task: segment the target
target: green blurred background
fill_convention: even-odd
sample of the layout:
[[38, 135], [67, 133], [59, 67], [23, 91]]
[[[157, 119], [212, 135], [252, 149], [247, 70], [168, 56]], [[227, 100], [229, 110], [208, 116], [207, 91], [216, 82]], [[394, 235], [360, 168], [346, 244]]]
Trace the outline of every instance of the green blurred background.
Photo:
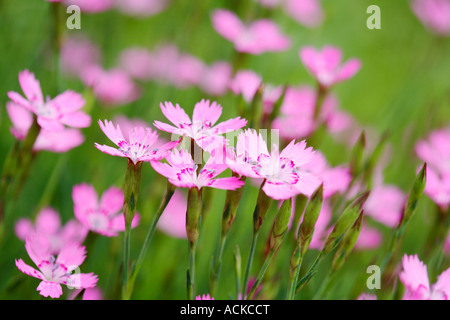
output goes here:
[[[244, 66], [261, 74], [265, 82], [276, 84], [314, 84], [312, 77], [307, 73], [298, 56], [299, 49], [306, 45], [321, 46], [329, 44], [341, 47], [345, 58], [356, 57], [362, 60], [362, 69], [354, 78], [333, 88], [343, 110], [349, 111], [362, 126], [380, 134], [389, 128], [390, 160], [385, 171], [385, 182], [397, 185], [408, 193], [420, 162], [414, 154], [413, 144], [433, 129], [450, 124], [450, 40], [430, 34], [411, 11], [409, 1], [371, 0], [323, 0], [326, 18], [322, 26], [312, 29], [304, 28], [278, 8], [269, 14], [292, 40], [292, 47], [284, 53], [268, 53], [247, 58]], [[97, 119], [110, 119], [119, 114], [141, 118], [149, 123], [157, 119], [165, 121], [159, 107], [161, 101], [177, 102], [190, 113], [195, 103], [206, 96], [197, 88], [180, 89], [151, 82], [142, 83], [143, 96], [135, 102], [115, 108], [105, 108], [95, 101], [90, 112], [93, 118], [91, 127], [83, 130], [86, 140], [83, 145], [65, 154], [41, 153], [19, 199], [13, 207], [7, 236], [0, 251], [0, 299], [41, 299], [36, 290], [39, 281], [23, 274], [14, 266], [14, 259], [22, 258], [29, 262], [23, 243], [11, 232], [14, 221], [21, 217], [33, 217], [42, 205], [50, 205], [59, 211], [64, 223], [73, 217], [72, 186], [84, 182], [92, 184], [100, 194], [111, 185], [122, 186], [126, 165], [125, 159], [105, 155], [93, 147], [95, 142], [110, 143], [96, 124]], [[150, 49], [163, 42], [175, 43], [180, 51], [192, 54], [209, 64], [218, 60], [232, 60], [235, 54], [232, 44], [217, 34], [212, 27], [210, 14], [214, 8], [239, 8], [238, 14], [251, 9], [255, 18], [267, 16], [267, 12], [250, 0], [242, 1], [173, 0], [168, 8], [158, 15], [142, 19], [125, 16], [114, 10], [96, 14], [82, 14], [81, 31], [64, 30], [65, 35], [82, 33], [97, 43], [101, 49], [105, 68], [115, 66], [121, 50], [134, 46], [141, 46]], [[50, 5], [43, 0], [0, 0], [0, 167], [14, 142], [9, 130], [10, 122], [5, 109], [8, 90], [21, 92], [17, 77], [20, 70], [29, 69], [40, 80], [44, 94], [56, 96], [55, 72], [51, 53], [52, 21]], [[156, 232], [135, 288], [132, 299], [184, 299], [188, 242]], [[244, 269], [250, 244], [252, 215], [258, 189], [248, 183], [224, 252], [224, 263], [216, 299], [227, 299], [234, 292], [233, 249], [239, 244]], [[120, 280], [119, 270], [122, 256], [122, 237], [108, 238], [100, 236], [88, 246], [88, 260], [81, 266], [82, 272], [93, 272], [99, 276], [98, 285], [106, 298], [115, 298]], [[211, 194], [211, 206], [203, 218], [198, 250], [196, 294], [208, 293], [208, 270], [220, 235], [220, 222], [225, 192], [214, 190]], [[145, 164], [138, 207], [142, 217], [141, 223], [132, 233], [132, 257], [136, 257], [165, 189], [165, 180]], [[341, 271], [330, 297], [354, 299], [365, 287], [366, 269], [382, 249], [375, 251], [355, 252]], [[403, 252], [420, 253], [430, 226], [434, 207], [429, 199], [424, 199], [407, 232]], [[284, 298], [292, 249], [292, 241], [286, 241], [269, 271], [278, 286], [271, 298]], [[334, 166], [349, 160], [349, 148], [330, 139], [325, 140], [320, 149]], [[276, 212], [274, 204], [263, 227], [252, 272], [255, 276], [262, 263], [261, 256], [269, 227]], [[381, 10], [381, 30], [369, 30], [366, 26], [367, 6], [377, 4]], [[236, 98], [230, 93], [216, 99], [223, 107], [221, 121], [236, 115]], [[80, 81], [64, 77], [62, 81], [63, 89], [87, 92]], [[309, 299], [320, 282], [320, 272], [298, 297]], [[310, 251], [305, 262], [306, 267], [317, 253]], [[324, 273], [330, 263], [327, 259], [320, 268]], [[381, 229], [386, 235], [385, 242], [390, 239], [389, 229]]]

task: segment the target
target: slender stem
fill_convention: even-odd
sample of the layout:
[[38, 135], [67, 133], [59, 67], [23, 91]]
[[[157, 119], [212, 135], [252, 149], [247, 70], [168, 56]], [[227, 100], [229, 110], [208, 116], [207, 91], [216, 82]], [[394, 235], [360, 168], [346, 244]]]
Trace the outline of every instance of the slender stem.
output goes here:
[[210, 276], [210, 296], [214, 296], [217, 289], [217, 285], [218, 279], [220, 272], [221, 269], [223, 252], [227, 237], [226, 234], [222, 234], [218, 246], [215, 256], [214, 255], [213, 265]]
[[236, 245], [234, 253], [235, 270], [236, 276], [236, 300], [239, 300], [240, 291], [241, 287], [241, 257], [239, 247], [240, 246]]
[[247, 297], [247, 301], [253, 299], [253, 297], [257, 289], [261, 283], [263, 278], [272, 259], [275, 253], [275, 250], [270, 250], [260, 271], [255, 282], [251, 288]]
[[293, 300], [295, 297], [295, 292], [300, 272], [303, 259], [303, 256], [299, 245], [298, 243], [293, 253], [291, 260], [290, 277], [288, 285], [288, 289], [287, 300]]
[[246, 295], [248, 279], [249, 279], [249, 275], [251, 270], [252, 264], [254, 257], [255, 249], [259, 232], [259, 230], [254, 230], [249, 255], [243, 281], [242, 292], [243, 299], [245, 299]]
[[296, 293], [297, 295], [300, 291], [309, 281], [315, 274], [317, 271], [317, 267], [322, 259], [323, 257], [323, 252], [321, 251], [319, 255], [316, 258], [306, 275], [299, 280], [296, 285]]
[[132, 293], [134, 286], [135, 281], [142, 265], [147, 252], [149, 248], [150, 243], [159, 220], [162, 214], [167, 206], [175, 191], [175, 189], [168, 181], [167, 189], [160, 206], [148, 231], [143, 245], [137, 260], [132, 269], [131, 274], [128, 285], [127, 295], [127, 299], [129, 299]]
[[126, 224], [124, 235], [124, 246], [123, 263], [122, 284], [122, 299], [125, 300], [127, 299], [128, 283], [129, 275], [128, 273], [130, 257], [130, 240], [131, 226], [127, 225]]
[[194, 243], [189, 243], [189, 264], [187, 272], [187, 299], [190, 300], [194, 300], [194, 295], [195, 295], [194, 291], [195, 277], [195, 260], [196, 246], [196, 242]]

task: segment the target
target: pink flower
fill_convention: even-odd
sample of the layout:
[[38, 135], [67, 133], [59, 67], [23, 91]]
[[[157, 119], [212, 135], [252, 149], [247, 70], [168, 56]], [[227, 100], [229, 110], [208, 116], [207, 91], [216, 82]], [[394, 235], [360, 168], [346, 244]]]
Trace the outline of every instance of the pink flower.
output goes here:
[[214, 29], [223, 37], [233, 43], [237, 51], [257, 55], [271, 51], [286, 51], [290, 46], [290, 39], [281, 33], [278, 26], [272, 21], [267, 19], [263, 19], [252, 22], [249, 26], [245, 25], [233, 12], [222, 9], [217, 9], [212, 14], [212, 20]]
[[223, 61], [218, 61], [209, 66], [206, 66], [201, 77], [200, 78], [198, 83], [198, 87], [204, 92], [210, 95], [217, 96], [223, 95], [227, 92], [232, 76], [232, 69], [231, 65], [227, 62]]
[[331, 230], [329, 228], [332, 216], [332, 210], [329, 201], [325, 200], [323, 203], [320, 213], [315, 225], [314, 233], [309, 246], [311, 249], [322, 250], [325, 240]]
[[127, 132], [125, 132], [125, 137], [119, 126], [115, 127], [111, 121], [105, 120], [104, 124], [99, 120], [100, 127], [107, 137], [119, 147], [118, 149], [104, 145], [102, 145], [95, 143], [96, 148], [105, 153], [115, 156], [124, 157], [130, 159], [135, 164], [141, 161], [151, 161], [163, 159], [168, 153], [168, 151], [175, 147], [180, 141], [171, 141], [161, 146], [158, 140], [158, 134], [149, 128], [135, 127]]
[[84, 84], [92, 88], [94, 95], [103, 103], [107, 105], [114, 106], [127, 104], [136, 100], [140, 95], [140, 90], [136, 84], [131, 79], [126, 72], [118, 68], [107, 70], [103, 70], [103, 68], [97, 65], [91, 65], [83, 70], [81, 77]]
[[406, 196], [401, 189], [393, 185], [376, 185], [372, 190], [364, 206], [365, 214], [371, 217], [375, 220], [389, 227], [393, 228], [397, 226], [402, 217], [403, 209], [406, 203]]
[[321, 152], [316, 150], [312, 160], [304, 166], [304, 169], [310, 171], [322, 181], [324, 186], [324, 198], [330, 197], [336, 193], [344, 193], [347, 189], [352, 179], [349, 168], [344, 166], [331, 167], [328, 163], [325, 157]]
[[33, 73], [26, 70], [19, 73], [19, 82], [26, 98], [13, 91], [8, 92], [9, 98], [15, 103], [25, 108], [36, 115], [39, 126], [44, 129], [54, 131], [60, 131], [64, 129], [64, 125], [71, 127], [80, 128], [88, 127], [91, 122], [91, 117], [79, 109], [84, 106], [85, 102], [81, 94], [68, 90], [60, 94], [53, 99], [48, 98], [44, 100], [39, 81], [35, 77]]
[[242, 95], [242, 96], [247, 103], [250, 103], [253, 99], [258, 89], [262, 83], [262, 77], [258, 74], [250, 70], [241, 70], [236, 73], [234, 77], [230, 83], [230, 88], [234, 94], [238, 95]]
[[211, 298], [209, 294], [205, 294], [207, 295], [204, 294], [202, 295], [200, 295], [196, 296], [196, 300], [214, 300], [214, 299], [212, 296]]
[[316, 104], [317, 94], [315, 90], [308, 86], [300, 86], [298, 87], [288, 87], [285, 94], [280, 110], [280, 115], [273, 121], [272, 128], [280, 130], [280, 137], [288, 140], [306, 138], [315, 131], [319, 123], [325, 123], [329, 131], [333, 133], [339, 132], [348, 128], [352, 123], [352, 117], [338, 109], [338, 102], [334, 95], [328, 94], [324, 99], [321, 110], [317, 120], [314, 119]]
[[[61, 153], [66, 152], [80, 145], [84, 142], [84, 137], [79, 129], [69, 128], [65, 128], [61, 131], [50, 131], [42, 128], [33, 146], [33, 150], [36, 151], [44, 150], [57, 153]], [[11, 132], [17, 140], [24, 140], [32, 124], [33, 120], [32, 113], [23, 107], [12, 102], [7, 102], [6, 109], [13, 125], [11, 128]]]
[[63, 40], [61, 51], [61, 62], [63, 70], [68, 74], [80, 77], [84, 69], [92, 65], [96, 65], [100, 63], [101, 55], [100, 50], [96, 45], [86, 38], [79, 36], [74, 36]]
[[438, 205], [445, 209], [450, 205], [450, 152], [448, 147], [450, 143], [450, 128], [437, 130], [432, 132], [427, 140], [422, 140], [417, 143], [415, 147], [416, 152], [420, 159], [427, 163], [427, 180], [425, 189], [425, 193]]
[[120, 68], [124, 70], [127, 74], [136, 79], [145, 80], [149, 79], [152, 75], [154, 62], [154, 58], [150, 52], [146, 48], [133, 47], [122, 51], [120, 56], [119, 61]]
[[234, 190], [243, 186], [244, 184], [238, 177], [233, 177], [215, 178], [229, 167], [221, 161], [216, 161], [214, 152], [203, 167], [197, 173], [197, 167], [192, 158], [191, 154], [181, 149], [181, 151], [174, 149], [172, 153], [166, 158], [168, 164], [155, 161], [151, 162], [152, 167], [159, 173], [169, 179], [169, 182], [176, 186], [186, 188], [196, 188], [200, 189], [204, 187], [209, 187], [228, 190]]
[[[82, 300], [103, 300], [103, 295], [101, 291], [98, 287], [95, 287], [91, 288], [86, 288], [83, 294]], [[69, 299], [72, 300], [82, 291], [80, 290], [76, 290], [78, 291], [73, 292]]]
[[96, 1], [88, 0], [62, 0], [63, 2], [66, 6], [75, 5], [79, 6], [82, 12], [91, 13], [96, 13], [106, 11], [110, 9], [114, 6], [114, 1], [116, 0], [94, 0]]
[[265, 183], [263, 189], [267, 196], [277, 200], [282, 200], [290, 198], [300, 193], [310, 196], [320, 184], [320, 180], [313, 174], [304, 168], [314, 157], [314, 152], [311, 147], [307, 148], [305, 140], [296, 144], [294, 139], [283, 151], [279, 152], [278, 145], [274, 144], [270, 153], [264, 140], [261, 134], [258, 135], [256, 131], [248, 129], [241, 133], [238, 137], [237, 141], [235, 158], [228, 161], [231, 169], [241, 175], [253, 178], [265, 179]]
[[331, 46], [326, 46], [321, 50], [316, 50], [315, 48], [307, 46], [301, 49], [299, 53], [301, 59], [307, 70], [315, 77], [319, 84], [325, 88], [327, 88], [339, 82], [344, 81], [354, 76], [358, 72], [361, 67], [361, 63], [359, 59], [353, 58], [341, 65], [342, 58], [342, 54], [339, 48]]
[[170, 101], [160, 105], [162, 112], [166, 117], [175, 127], [159, 121], [154, 121], [154, 126], [159, 129], [170, 133], [191, 138], [204, 150], [209, 151], [216, 147], [216, 143], [224, 142], [224, 137], [218, 135], [240, 129], [246, 125], [247, 121], [238, 117], [225, 121], [215, 125], [222, 112], [222, 107], [215, 102], [210, 103], [210, 100], [202, 100], [194, 106], [192, 121], [185, 111], [177, 103], [175, 107]]
[[17, 221], [15, 227], [15, 232], [18, 238], [23, 241], [28, 237], [34, 234], [38, 234], [42, 238], [41, 240], [46, 242], [49, 250], [51, 254], [58, 254], [65, 245], [73, 242], [81, 244], [87, 236], [88, 230], [74, 219], [72, 219], [63, 226], [62, 227], [59, 213], [52, 208], [46, 207], [41, 210], [38, 214], [35, 221], [35, 226], [30, 219], [22, 218]]
[[371, 249], [375, 249], [379, 247], [381, 245], [382, 241], [382, 234], [377, 230], [373, 228], [368, 227], [366, 224], [363, 224], [359, 235], [357, 241], [355, 245], [355, 249], [364, 250]]
[[363, 293], [356, 299], [359, 300], [377, 300], [377, 296], [374, 294]]
[[79, 273], [79, 267], [85, 259], [86, 254], [85, 247], [75, 243], [69, 243], [62, 248], [57, 256], [53, 256], [46, 240], [41, 235], [33, 235], [26, 239], [25, 247], [32, 261], [38, 266], [38, 271], [27, 264], [21, 259], [15, 261], [16, 265], [21, 272], [41, 280], [37, 289], [43, 297], [59, 298], [62, 294], [62, 289], [61, 284], [77, 289], [95, 287], [98, 280], [97, 276], [92, 273]]
[[155, 15], [165, 10], [168, 5], [169, 0], [116, 0], [116, 5], [119, 10], [124, 13], [130, 15], [137, 17], [145, 17]]
[[450, 0], [413, 0], [411, 3], [412, 9], [420, 21], [424, 24], [427, 29], [436, 34], [446, 36], [450, 35]]
[[413, 300], [448, 300], [450, 296], [450, 268], [446, 270], [439, 275], [435, 284], [430, 285], [429, 279], [427, 271], [427, 266], [421, 261], [419, 259], [417, 255], [411, 255], [409, 256], [405, 254], [402, 260], [402, 265], [403, 269], [399, 276], [401, 281], [406, 289], [404, 299]]
[[319, 1], [317, 0], [285, 0], [284, 5], [284, 11], [299, 23], [307, 27], [311, 28], [319, 26], [323, 22], [324, 18], [324, 14]]
[[[123, 215], [121, 211], [123, 206], [124, 199], [124, 195], [122, 190], [118, 188], [112, 187], [105, 191], [99, 201], [97, 193], [93, 186], [86, 184], [82, 184], [73, 186], [72, 196], [74, 204], [74, 213], [79, 222], [92, 231], [108, 237], [118, 236], [118, 233], [125, 230], [125, 223]], [[137, 213], [132, 222], [132, 227], [136, 227], [138, 225], [140, 217]]]
[[181, 189], [176, 189], [171, 199], [165, 209], [159, 220], [157, 225], [158, 229], [171, 236], [184, 239], [187, 238], [186, 231], [186, 223], [187, 201], [186, 196]]

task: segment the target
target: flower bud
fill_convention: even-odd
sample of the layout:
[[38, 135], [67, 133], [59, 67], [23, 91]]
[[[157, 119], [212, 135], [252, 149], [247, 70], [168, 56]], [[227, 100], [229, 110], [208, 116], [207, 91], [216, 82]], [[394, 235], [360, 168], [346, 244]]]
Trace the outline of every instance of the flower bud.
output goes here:
[[189, 241], [191, 245], [196, 244], [199, 234], [199, 225], [202, 206], [202, 191], [196, 188], [190, 188], [188, 195], [188, 202], [186, 216], [186, 233]]
[[288, 228], [289, 223], [292, 209], [292, 199], [290, 198], [285, 200], [281, 206], [275, 219], [272, 229], [270, 237], [269, 246], [270, 244], [270, 250], [277, 251], [281, 245]]

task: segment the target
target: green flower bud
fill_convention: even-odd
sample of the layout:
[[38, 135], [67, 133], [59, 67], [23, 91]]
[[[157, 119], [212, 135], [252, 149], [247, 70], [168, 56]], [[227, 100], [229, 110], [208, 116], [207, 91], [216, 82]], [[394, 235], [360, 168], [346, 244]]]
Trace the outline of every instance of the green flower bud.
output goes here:
[[287, 231], [290, 219], [292, 208], [292, 199], [290, 198], [285, 200], [281, 206], [275, 219], [272, 229], [269, 242], [270, 250], [277, 251], [281, 245], [284, 239], [284, 237]]
[[186, 217], [186, 231], [188, 239], [191, 245], [196, 244], [199, 234], [199, 227], [202, 205], [202, 189], [192, 188], [190, 190], [189, 188], [188, 199]]

